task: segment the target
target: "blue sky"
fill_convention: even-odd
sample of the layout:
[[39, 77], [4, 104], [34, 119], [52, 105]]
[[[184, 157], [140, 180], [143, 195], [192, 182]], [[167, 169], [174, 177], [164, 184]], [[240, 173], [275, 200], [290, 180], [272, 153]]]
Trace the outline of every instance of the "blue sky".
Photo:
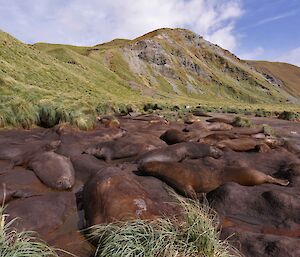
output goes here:
[[233, 52], [242, 58], [290, 62], [300, 67], [300, 0], [150, 0], [47, 0], [0, 0], [0, 28], [27, 43], [43, 42], [72, 44], [79, 45], [93, 45], [116, 38], [134, 38], [155, 29], [162, 27], [180, 27], [190, 29], [203, 36], [207, 39]]

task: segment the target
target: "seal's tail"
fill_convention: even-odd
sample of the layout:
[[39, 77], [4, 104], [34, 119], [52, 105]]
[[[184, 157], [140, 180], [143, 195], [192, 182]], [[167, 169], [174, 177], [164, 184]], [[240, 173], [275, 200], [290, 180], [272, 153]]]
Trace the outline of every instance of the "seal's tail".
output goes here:
[[268, 175], [269, 179], [269, 183], [283, 185], [281, 186], [285, 186], [289, 185], [290, 182], [287, 180], [283, 179], [279, 179], [269, 176]]

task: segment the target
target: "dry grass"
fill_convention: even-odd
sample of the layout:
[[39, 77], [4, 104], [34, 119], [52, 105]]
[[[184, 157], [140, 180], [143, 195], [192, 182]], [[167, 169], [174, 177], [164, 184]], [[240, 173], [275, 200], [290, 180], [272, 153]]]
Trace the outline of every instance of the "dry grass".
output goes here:
[[149, 220], [134, 220], [101, 225], [96, 225], [90, 228], [88, 237], [92, 240], [96, 240], [98, 244], [97, 251], [95, 255], [97, 257], [111, 256], [112, 257], [133, 257], [137, 256], [142, 257], [226, 257], [241, 256], [238, 251], [231, 247], [227, 241], [220, 240], [220, 234], [218, 218], [216, 213], [206, 204], [201, 204], [195, 201], [179, 198], [179, 203], [183, 210], [183, 218], [179, 219], [175, 218], [161, 218], [153, 221]]

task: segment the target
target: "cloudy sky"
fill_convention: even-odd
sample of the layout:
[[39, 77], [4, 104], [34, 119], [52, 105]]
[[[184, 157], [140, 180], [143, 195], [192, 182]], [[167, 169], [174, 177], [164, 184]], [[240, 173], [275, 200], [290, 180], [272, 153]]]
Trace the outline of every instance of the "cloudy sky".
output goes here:
[[178, 27], [190, 29], [211, 41], [233, 52], [243, 59], [263, 59], [289, 62], [300, 66], [300, 0], [0, 0], [0, 28], [27, 43], [44, 42], [83, 45], [93, 45], [116, 38], [134, 38], [155, 29], [163, 27]]

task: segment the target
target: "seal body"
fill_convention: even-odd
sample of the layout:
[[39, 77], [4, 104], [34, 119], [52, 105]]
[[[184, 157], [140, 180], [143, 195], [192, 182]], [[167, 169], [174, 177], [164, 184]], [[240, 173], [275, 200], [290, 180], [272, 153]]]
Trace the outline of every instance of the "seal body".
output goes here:
[[259, 185], [265, 183], [278, 184], [284, 186], [288, 185], [289, 181], [272, 177], [254, 169], [244, 166], [238, 166], [236, 167], [228, 166], [218, 169], [210, 169], [206, 166], [185, 163], [165, 162], [148, 162], [139, 166], [139, 175], [148, 175], [156, 177], [160, 179], [172, 187], [177, 191], [186, 196], [194, 198], [200, 193], [206, 193], [211, 191], [228, 182], [235, 182], [245, 186], [250, 186]]
[[140, 164], [148, 162], [156, 161], [167, 162], [177, 162], [181, 161], [186, 158], [194, 159], [201, 158], [209, 156], [216, 158], [222, 157], [222, 151], [215, 147], [205, 144], [193, 142], [187, 142], [185, 143], [180, 143], [169, 146], [162, 148], [152, 150], [139, 157], [138, 162]]
[[164, 187], [162, 182], [155, 178], [149, 179], [143, 176], [143, 179], [132, 172], [123, 171], [117, 167], [108, 167], [100, 171], [84, 185], [83, 192], [83, 205], [85, 213], [85, 218], [87, 222], [87, 226], [91, 226], [97, 224], [114, 222], [119, 220], [142, 219], [154, 219], [163, 215], [175, 215], [177, 212], [177, 208], [173, 208], [171, 202], [173, 202], [172, 198]]
[[149, 162], [143, 164], [139, 166], [139, 175], [144, 175], [157, 177], [173, 188], [181, 194], [191, 198], [196, 198], [198, 193], [202, 193], [209, 192], [220, 186], [222, 184], [220, 175], [218, 172], [205, 169], [200, 169], [195, 165], [187, 164], [183, 163], [165, 162]]
[[186, 132], [183, 132], [176, 129], [169, 129], [160, 136], [160, 140], [161, 139], [167, 143], [169, 145], [185, 142], [189, 141], [188, 140], [188, 136]]
[[69, 158], [58, 154], [52, 151], [48, 151], [50, 152], [45, 152], [40, 154], [36, 154], [29, 162], [28, 167], [33, 170], [37, 177], [45, 184], [50, 187], [54, 189], [63, 190], [72, 188], [75, 182], [75, 174], [73, 166]]
[[[156, 148], [156, 143], [154, 139], [152, 144], [150, 139], [150, 142], [146, 136], [142, 137], [138, 135], [132, 135], [134, 136], [123, 137], [119, 139], [110, 141], [103, 142], [89, 147], [83, 153], [91, 154], [100, 159], [105, 159], [103, 160], [109, 161], [117, 159], [127, 158], [136, 156], [140, 154]], [[157, 139], [162, 143], [164, 143], [161, 140]]]

